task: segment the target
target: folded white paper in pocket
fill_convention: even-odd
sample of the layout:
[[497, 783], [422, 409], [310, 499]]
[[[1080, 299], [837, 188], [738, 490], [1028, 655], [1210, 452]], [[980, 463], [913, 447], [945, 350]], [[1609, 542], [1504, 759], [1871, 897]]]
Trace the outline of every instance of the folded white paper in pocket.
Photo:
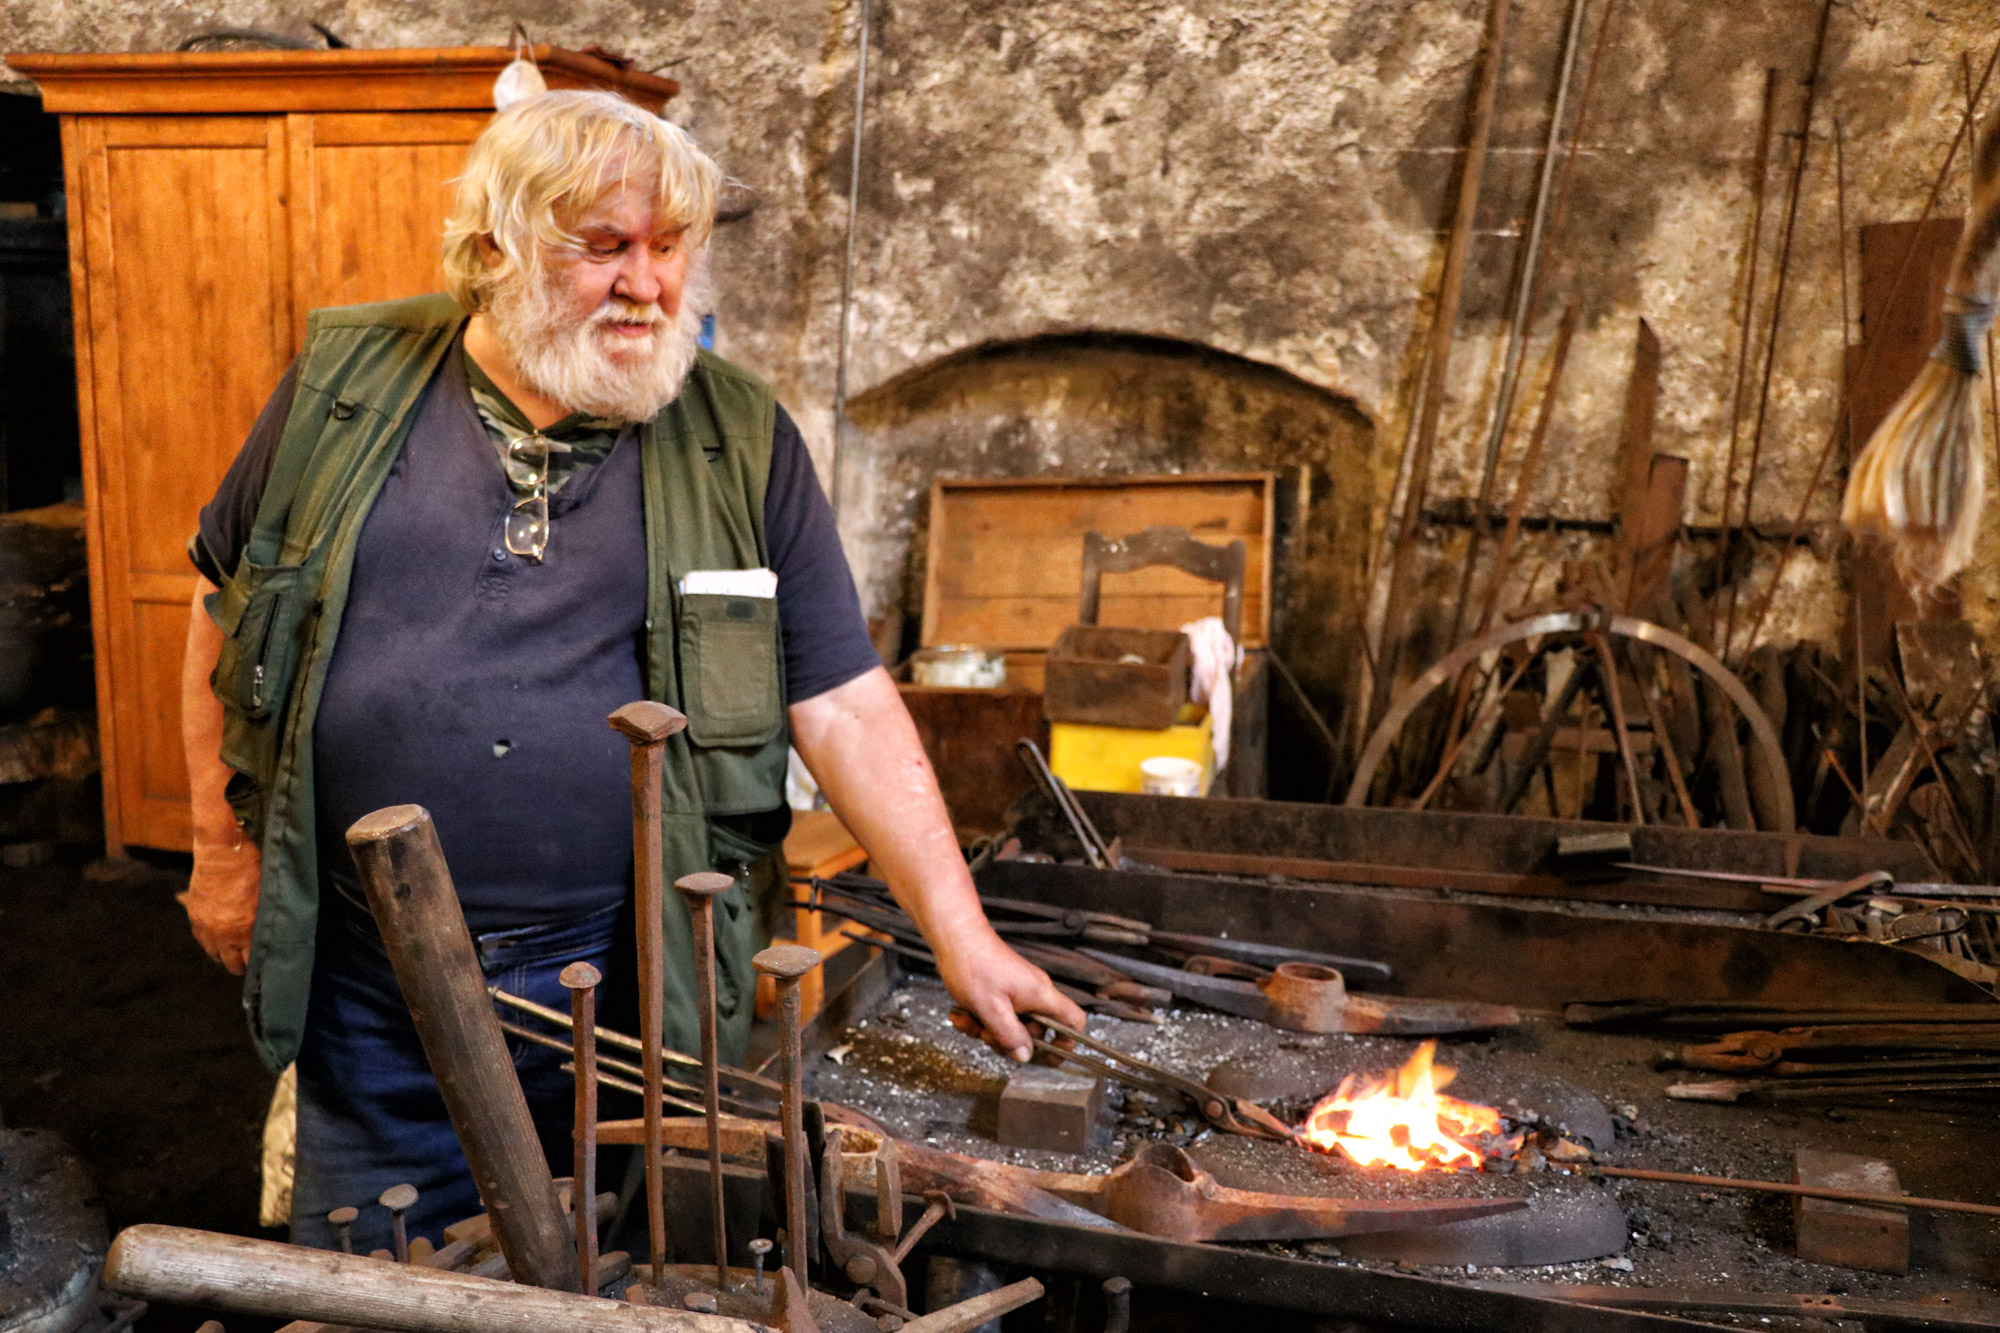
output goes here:
[[775, 597], [777, 582], [776, 573], [768, 568], [691, 571], [681, 578], [679, 588], [682, 595], [716, 595], [770, 599]]

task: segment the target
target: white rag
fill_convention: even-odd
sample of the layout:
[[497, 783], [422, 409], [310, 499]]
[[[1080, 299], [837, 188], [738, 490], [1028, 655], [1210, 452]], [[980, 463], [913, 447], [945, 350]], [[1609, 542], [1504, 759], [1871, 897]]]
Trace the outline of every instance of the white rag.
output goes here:
[[1189, 638], [1191, 651], [1191, 696], [1196, 704], [1206, 704], [1213, 721], [1212, 744], [1217, 774], [1226, 768], [1229, 756], [1232, 707], [1232, 682], [1234, 673], [1241, 663], [1241, 650], [1228, 633], [1220, 617], [1210, 616], [1182, 626], [1181, 631]]

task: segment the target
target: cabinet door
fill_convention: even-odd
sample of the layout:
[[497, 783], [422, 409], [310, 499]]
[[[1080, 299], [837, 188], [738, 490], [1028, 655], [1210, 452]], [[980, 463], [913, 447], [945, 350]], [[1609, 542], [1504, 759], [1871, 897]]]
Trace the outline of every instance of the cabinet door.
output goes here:
[[470, 143], [489, 121], [490, 112], [296, 114], [287, 118], [295, 192], [293, 218], [295, 336], [302, 339], [305, 316], [311, 309], [393, 299], [440, 290], [443, 284], [440, 260], [441, 229], [453, 203], [455, 182]]
[[287, 363], [291, 322], [284, 118], [257, 116], [79, 118], [70, 124], [68, 141], [74, 241], [81, 239], [82, 264], [72, 263], [78, 315], [79, 369], [108, 843], [180, 849], [189, 845], [188, 785], [180, 740], [179, 685], [189, 605], [196, 580], [185, 551], [197, 518]]

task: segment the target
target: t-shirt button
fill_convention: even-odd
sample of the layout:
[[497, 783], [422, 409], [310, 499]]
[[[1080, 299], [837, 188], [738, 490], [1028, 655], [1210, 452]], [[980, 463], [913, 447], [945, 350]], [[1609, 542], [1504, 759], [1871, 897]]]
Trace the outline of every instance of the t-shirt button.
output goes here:
[[505, 550], [501, 548], [495, 548], [492, 553], [493, 559], [497, 562], [503, 562], [507, 559], [507, 554]]

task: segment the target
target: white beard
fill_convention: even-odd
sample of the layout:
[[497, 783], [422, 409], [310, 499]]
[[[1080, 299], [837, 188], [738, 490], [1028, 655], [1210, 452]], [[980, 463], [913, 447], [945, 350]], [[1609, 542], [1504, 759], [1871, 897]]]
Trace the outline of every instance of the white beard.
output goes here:
[[[701, 328], [710, 300], [708, 251], [704, 248], [691, 256], [676, 315], [670, 321], [657, 304], [638, 305], [615, 297], [588, 314], [577, 316], [565, 309], [565, 294], [551, 274], [508, 283], [493, 292], [484, 312], [523, 383], [570, 412], [628, 422], [651, 420], [676, 397], [698, 353]], [[604, 326], [623, 322], [651, 323], [652, 331], [640, 338], [609, 332]]]

